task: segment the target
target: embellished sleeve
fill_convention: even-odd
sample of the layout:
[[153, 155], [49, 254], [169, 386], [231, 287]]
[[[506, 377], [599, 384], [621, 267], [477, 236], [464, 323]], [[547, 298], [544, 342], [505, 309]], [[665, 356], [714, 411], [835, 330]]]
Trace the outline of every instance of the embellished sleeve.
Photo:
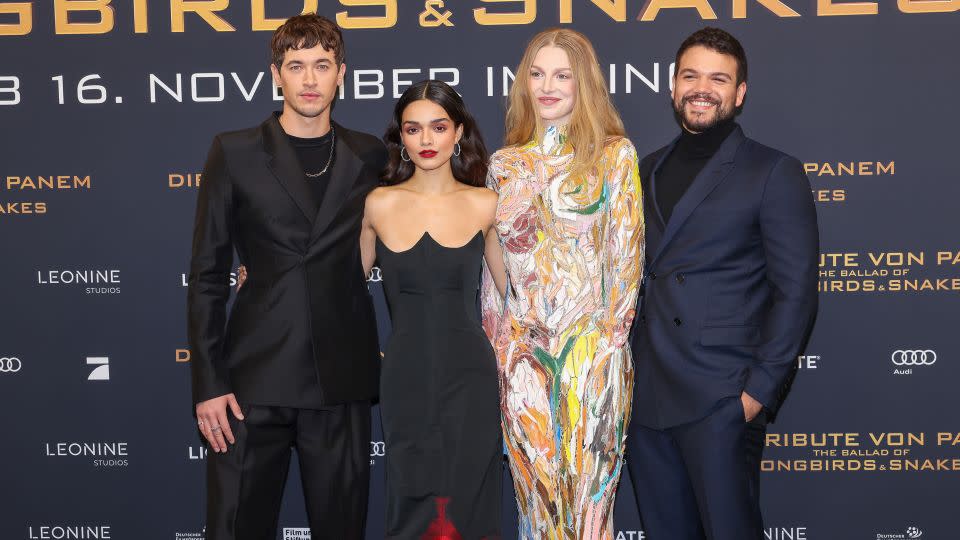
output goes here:
[[611, 345], [619, 349], [626, 343], [635, 314], [644, 262], [644, 223], [642, 193], [636, 151], [628, 139], [623, 139], [609, 147], [608, 165], [604, 171], [608, 202], [607, 207], [608, 214], [603, 257], [603, 289], [607, 308], [605, 326], [610, 333]]
[[[483, 330], [492, 343], [494, 343], [502, 320], [505, 302], [504, 298], [500, 295], [490, 270], [485, 259], [482, 264], [482, 272], [480, 286], [480, 299], [481, 319]], [[505, 174], [499, 164], [498, 156], [494, 154], [491, 158], [486, 181], [486, 187], [500, 194], [500, 182]], [[499, 234], [495, 227], [489, 234]]]

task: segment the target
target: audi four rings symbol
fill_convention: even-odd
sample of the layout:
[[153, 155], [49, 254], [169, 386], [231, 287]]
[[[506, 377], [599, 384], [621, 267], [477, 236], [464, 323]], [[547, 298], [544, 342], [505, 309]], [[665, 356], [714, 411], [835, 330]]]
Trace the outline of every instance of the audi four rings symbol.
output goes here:
[[937, 355], [935, 351], [931, 350], [897, 350], [892, 353], [891, 358], [892, 362], [898, 366], [910, 366], [931, 365], [935, 363], [937, 359]]
[[19, 372], [22, 367], [22, 363], [20, 359], [15, 357], [0, 357], [0, 373], [10, 373]]
[[385, 456], [385, 442], [381, 441], [371, 441], [371, 457], [381, 457]]

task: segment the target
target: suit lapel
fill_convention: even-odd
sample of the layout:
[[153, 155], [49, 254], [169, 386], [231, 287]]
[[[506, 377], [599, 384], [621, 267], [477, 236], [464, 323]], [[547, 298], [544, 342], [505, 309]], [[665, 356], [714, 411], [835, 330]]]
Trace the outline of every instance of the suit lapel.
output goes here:
[[328, 178], [329, 183], [320, 206], [316, 211], [313, 230], [311, 236], [315, 237], [324, 231], [337, 214], [338, 211], [351, 191], [364, 164], [353, 147], [350, 131], [333, 122], [335, 133], [335, 149], [334, 162]]
[[312, 223], [317, 212], [317, 206], [313, 196], [307, 184], [298, 158], [279, 122], [276, 114], [272, 114], [261, 126], [265, 150], [268, 155], [267, 164], [268, 168], [309, 222]]
[[679, 135], [671, 142], [665, 150], [658, 158], [654, 164], [650, 172], [650, 178], [649, 182], [650, 188], [649, 192], [651, 196], [650, 201], [655, 213], [656, 218], [661, 230], [664, 230], [666, 226], [661, 210], [657, 202], [656, 189], [656, 174], [663, 163], [673, 150], [679, 138]]
[[725, 139], [718, 150], [705, 165], [684, 194], [676, 204], [654, 255], [650, 260], [650, 267], [654, 264], [678, 231], [704, 199], [724, 180], [732, 168], [737, 151], [744, 139], [743, 131], [738, 125], [735, 130]]

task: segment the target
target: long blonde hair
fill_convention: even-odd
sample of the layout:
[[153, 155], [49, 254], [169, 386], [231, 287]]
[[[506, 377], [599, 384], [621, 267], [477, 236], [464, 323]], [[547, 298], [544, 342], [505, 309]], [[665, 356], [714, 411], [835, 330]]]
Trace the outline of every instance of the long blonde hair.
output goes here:
[[580, 32], [565, 28], [555, 28], [542, 31], [534, 36], [528, 44], [516, 72], [515, 80], [510, 90], [505, 125], [506, 130], [505, 145], [518, 146], [542, 138], [545, 129], [527, 83], [535, 57], [541, 48], [549, 46], [557, 47], [565, 51], [570, 62], [577, 90], [575, 103], [567, 130], [567, 140], [575, 152], [571, 167], [570, 177], [575, 178], [595, 165], [602, 156], [604, 147], [611, 139], [625, 136], [623, 124], [618, 113], [611, 103], [605, 78], [599, 64], [594, 48], [588, 38]]

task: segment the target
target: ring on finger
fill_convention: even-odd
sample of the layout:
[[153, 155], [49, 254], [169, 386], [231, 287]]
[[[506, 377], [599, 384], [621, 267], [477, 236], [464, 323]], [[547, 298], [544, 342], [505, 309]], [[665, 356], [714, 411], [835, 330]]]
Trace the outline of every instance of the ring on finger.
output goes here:
[[222, 428], [218, 425], [211, 428], [211, 430], [215, 432], [220, 431], [221, 431]]

